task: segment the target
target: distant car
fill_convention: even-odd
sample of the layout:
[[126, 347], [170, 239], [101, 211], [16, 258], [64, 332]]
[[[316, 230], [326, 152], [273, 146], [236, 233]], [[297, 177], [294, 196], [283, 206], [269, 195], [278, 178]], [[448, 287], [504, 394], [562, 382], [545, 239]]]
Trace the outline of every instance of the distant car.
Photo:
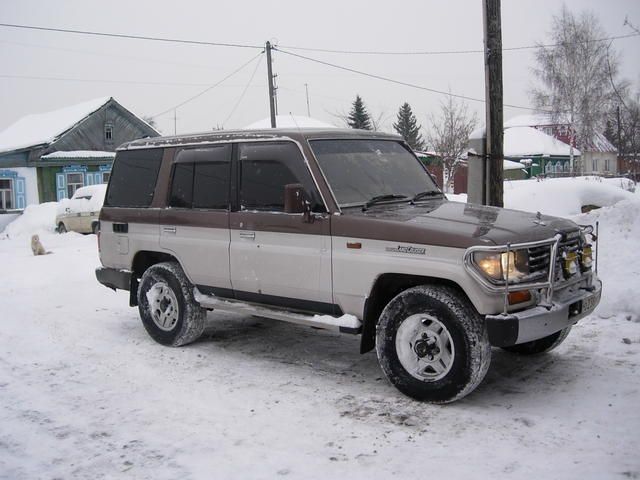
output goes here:
[[98, 216], [103, 203], [107, 185], [104, 184], [81, 187], [76, 190], [71, 199], [61, 201], [59, 205], [58, 213], [56, 217], [56, 229], [58, 233], [64, 233], [68, 231], [73, 231], [81, 233], [97, 233], [99, 226]]

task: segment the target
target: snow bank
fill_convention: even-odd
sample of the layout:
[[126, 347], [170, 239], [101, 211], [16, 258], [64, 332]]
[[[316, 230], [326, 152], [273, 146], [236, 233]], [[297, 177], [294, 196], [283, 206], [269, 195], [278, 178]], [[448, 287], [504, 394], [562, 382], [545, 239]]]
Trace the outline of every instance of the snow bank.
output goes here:
[[358, 328], [362, 325], [360, 321], [353, 315], [345, 314], [338, 318], [328, 315], [314, 315], [313, 320], [327, 324], [349, 328]]
[[13, 238], [23, 236], [30, 236], [34, 234], [40, 234], [44, 232], [54, 233], [55, 229], [55, 219], [58, 207], [58, 202], [49, 202], [38, 205], [31, 205], [27, 206], [22, 215], [8, 225], [0, 237], [1, 238]]
[[633, 198], [633, 194], [620, 188], [612, 183], [594, 180], [599, 177], [574, 177], [568, 178], [547, 179], [539, 181], [534, 179], [505, 182], [504, 187], [504, 201], [505, 207], [519, 210], [534, 212], [557, 216], [568, 216], [580, 214], [582, 206], [589, 205], [600, 207], [611, 206], [622, 200]]
[[618, 313], [630, 315], [636, 319], [640, 320], [640, 304], [637, 299], [638, 289], [637, 279], [640, 278], [640, 251], [638, 250], [640, 234], [640, 195], [637, 194], [610, 207], [594, 210], [587, 214], [576, 215], [570, 219], [582, 225], [588, 224], [595, 225], [599, 221], [599, 238], [597, 243], [598, 253], [599, 275], [604, 284], [603, 294], [601, 303], [596, 311], [601, 317], [607, 318]]

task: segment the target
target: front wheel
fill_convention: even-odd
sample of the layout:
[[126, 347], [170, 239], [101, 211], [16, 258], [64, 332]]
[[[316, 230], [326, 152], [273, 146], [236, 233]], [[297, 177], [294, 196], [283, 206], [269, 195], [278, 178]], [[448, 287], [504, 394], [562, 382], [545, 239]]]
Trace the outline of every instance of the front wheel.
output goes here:
[[548, 336], [528, 342], [507, 347], [501, 347], [506, 351], [521, 355], [535, 355], [548, 352], [554, 349], [562, 343], [566, 338], [571, 330], [572, 326], [568, 326], [568, 327]]
[[60, 222], [57, 227], [57, 232], [61, 234], [66, 233], [67, 231], [65, 224], [62, 222]]
[[414, 398], [435, 403], [447, 403], [460, 399], [474, 390], [484, 377], [490, 364], [491, 348], [484, 323], [473, 307], [461, 293], [451, 287], [423, 285], [409, 289], [396, 296], [383, 310], [377, 327], [376, 348], [381, 367], [390, 382], [403, 393]]
[[180, 266], [174, 262], [162, 262], [149, 267], [143, 274], [138, 291], [138, 304], [140, 316], [143, 324], [150, 336], [160, 344], [172, 346], [181, 346], [192, 342], [200, 337], [205, 328], [206, 311], [195, 300], [193, 294], [193, 286], [189, 281]]

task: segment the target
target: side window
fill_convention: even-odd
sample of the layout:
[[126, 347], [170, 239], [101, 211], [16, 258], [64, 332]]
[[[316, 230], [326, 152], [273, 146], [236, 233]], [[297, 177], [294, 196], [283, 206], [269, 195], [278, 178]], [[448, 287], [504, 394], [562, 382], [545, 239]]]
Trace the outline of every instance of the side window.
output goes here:
[[111, 175], [111, 179], [105, 200], [105, 206], [116, 207], [148, 207], [152, 201], [158, 174], [162, 160], [163, 148], [143, 150], [127, 150], [117, 152]]
[[173, 173], [169, 201], [169, 206], [180, 208], [213, 209], [227, 209], [229, 204], [230, 171], [231, 165], [230, 161], [231, 145], [221, 145], [210, 147], [183, 150], [177, 153]]
[[247, 143], [239, 145], [240, 193], [240, 207], [244, 210], [284, 211], [284, 188], [286, 184], [301, 183], [310, 199], [313, 211], [324, 211], [319, 195], [299, 149], [293, 142], [266, 142], [264, 143]]

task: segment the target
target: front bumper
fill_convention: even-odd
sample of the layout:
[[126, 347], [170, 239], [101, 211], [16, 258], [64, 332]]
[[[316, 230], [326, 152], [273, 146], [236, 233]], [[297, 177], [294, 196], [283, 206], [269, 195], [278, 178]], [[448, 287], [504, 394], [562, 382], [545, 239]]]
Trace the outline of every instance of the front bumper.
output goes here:
[[554, 301], [550, 307], [538, 306], [514, 313], [485, 316], [486, 324], [491, 345], [501, 347], [524, 343], [545, 337], [576, 323], [577, 321], [593, 312], [600, 300], [602, 289], [602, 282], [594, 277], [592, 285], [589, 289], [583, 289], [581, 294], [574, 296], [568, 300]]

